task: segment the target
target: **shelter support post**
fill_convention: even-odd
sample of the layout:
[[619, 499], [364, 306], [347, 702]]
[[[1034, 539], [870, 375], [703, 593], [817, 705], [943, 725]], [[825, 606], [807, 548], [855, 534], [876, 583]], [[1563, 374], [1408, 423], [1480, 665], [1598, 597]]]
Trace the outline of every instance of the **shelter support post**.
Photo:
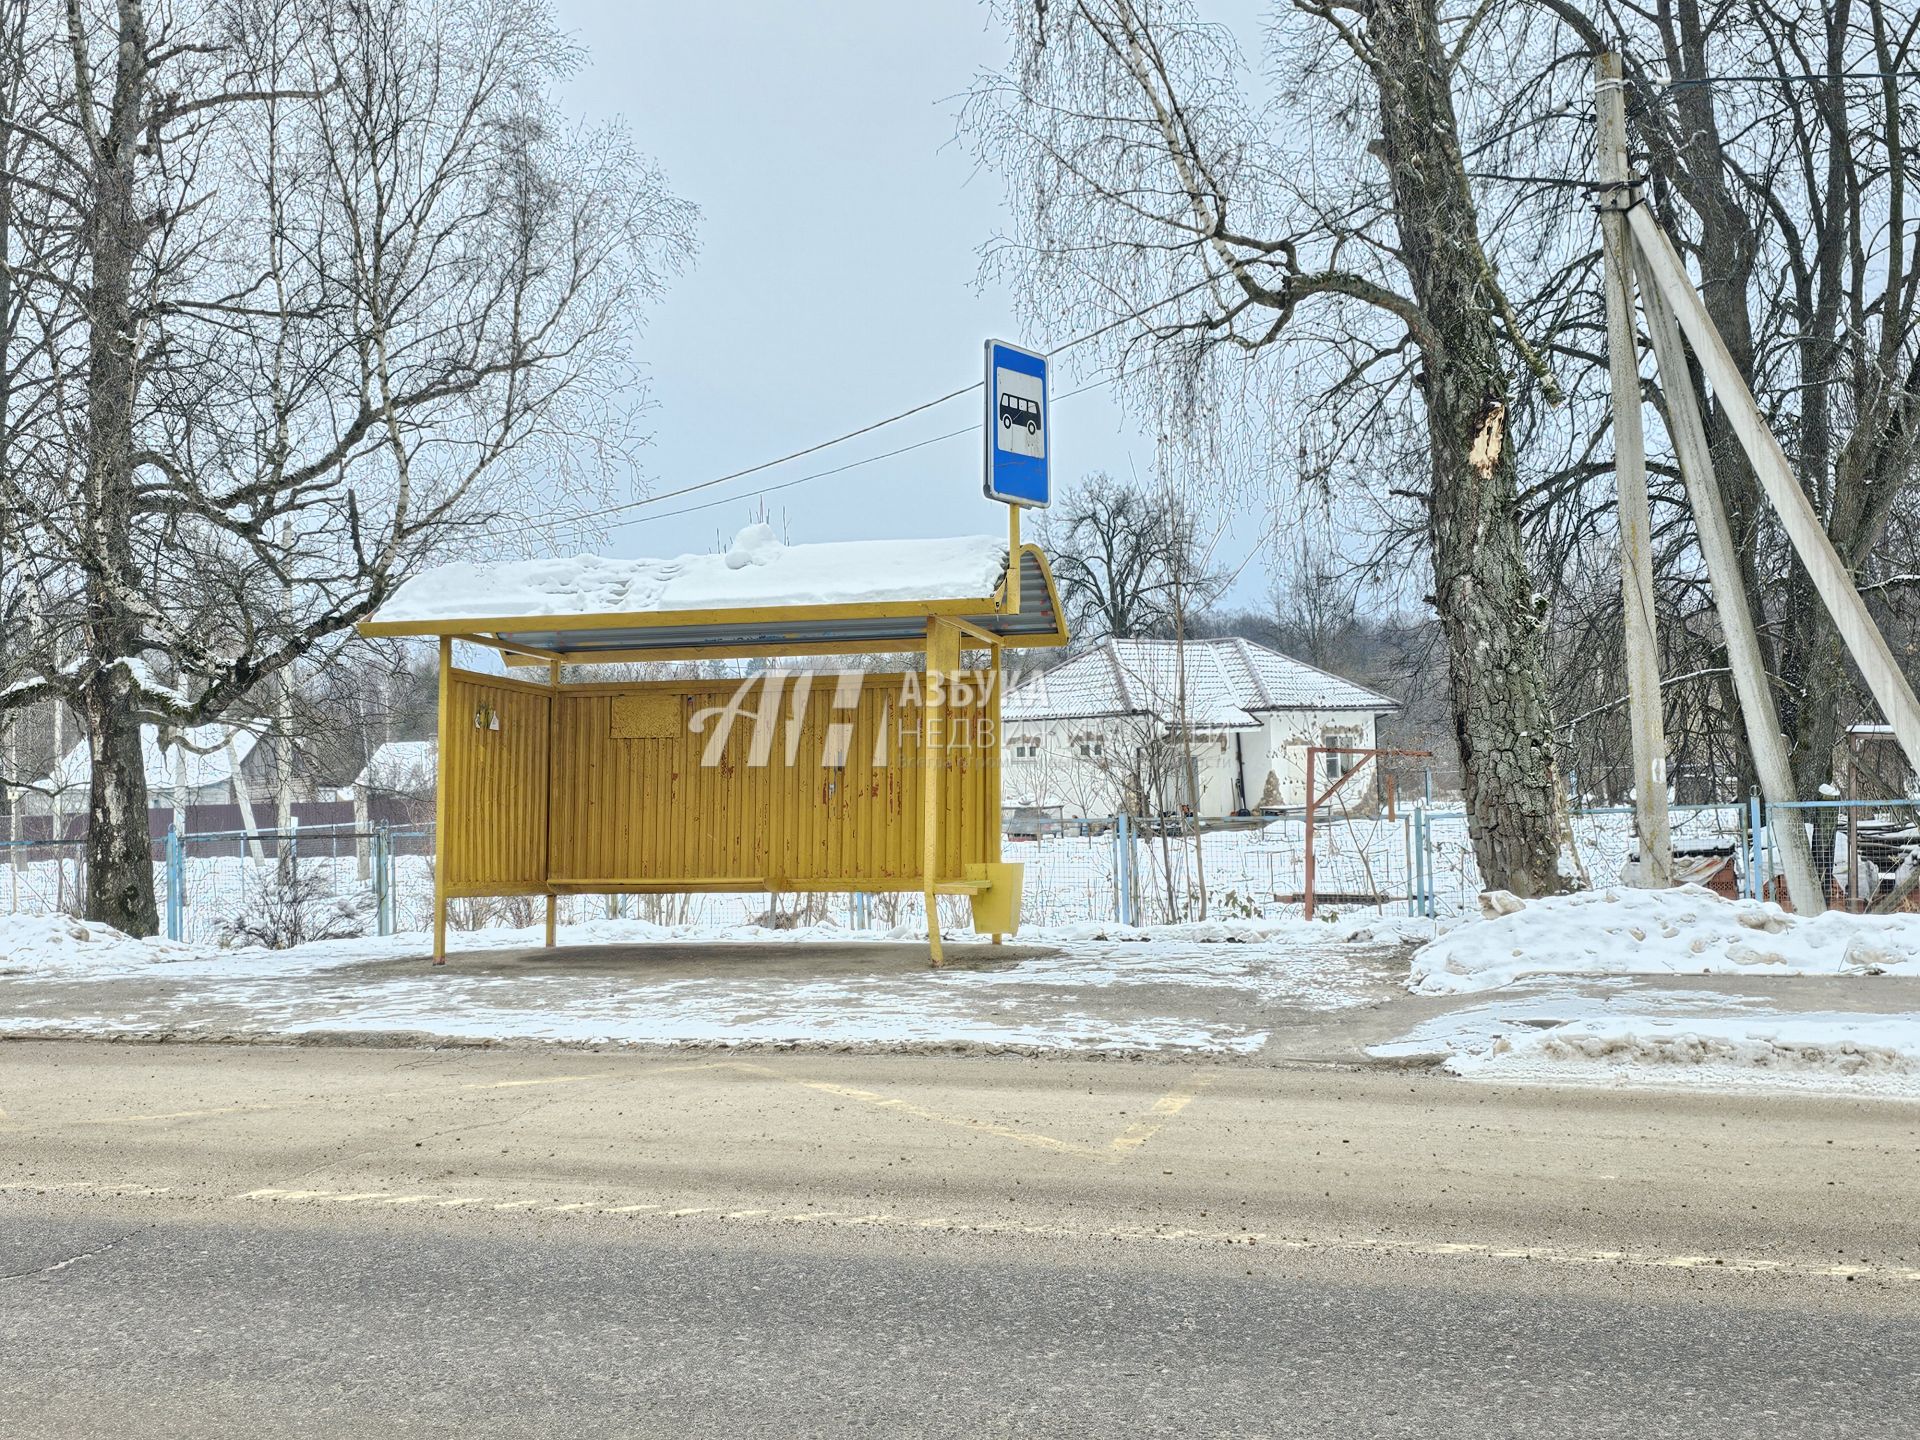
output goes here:
[[[1727, 649], [1730, 669], [1762, 795], [1770, 807], [1796, 799], [1788, 754], [1740, 568], [1738, 554], [1696, 398], [1682, 334], [1661, 289], [1653, 283], [1643, 283], [1641, 299], [1666, 401], [1668, 422]], [[1792, 820], [1775, 828], [1790, 898], [1796, 912], [1817, 915], [1824, 907], [1823, 891], [1814, 872], [1810, 846], [1801, 825]], [[1756, 866], [1750, 879], [1755, 897], [1762, 895], [1763, 880]], [[1756, 803], [1755, 856], [1759, 855]]]
[[959, 664], [959, 631], [935, 617], [928, 622], [920, 749], [923, 777], [923, 881], [931, 964], [937, 967], [944, 963], [937, 900], [946, 788], [944, 784], [947, 754], [947, 693]]
[[[1004, 738], [1002, 732], [1002, 697], [1003, 675], [1002, 647], [995, 642], [989, 646], [988, 682], [990, 687], [988, 718], [991, 728], [990, 747], [982, 747], [995, 758], [990, 795], [988, 820], [990, 825], [988, 842], [995, 866], [1004, 864]], [[1014, 606], [1018, 603], [1018, 506], [1008, 506], [1011, 514], [1010, 566], [1013, 574], [1012, 591]], [[991, 943], [997, 946], [1002, 943], [1004, 933], [996, 929], [991, 934]]]
[[1786, 533], [1854, 661], [1911, 764], [1920, 765], [1920, 705], [1804, 490], [1799, 485], [1783, 450], [1772, 433], [1666, 234], [1644, 205], [1628, 211], [1629, 222], [1652, 287], [1659, 289], [1696, 356]]
[[435, 839], [432, 961], [434, 965], [444, 965], [446, 955], [447, 869], [451, 848], [445, 829], [447, 814], [447, 772], [451, 752], [450, 737], [452, 733], [450, 706], [453, 637], [444, 635], [439, 638], [438, 663], [437, 752], [435, 770]]
[[1622, 62], [1617, 52], [1596, 56], [1597, 166], [1611, 385], [1625, 653], [1634, 780], [1634, 806], [1640, 844], [1639, 884], [1646, 889], [1671, 885], [1671, 846], [1667, 794], [1666, 751], [1661, 700], [1639, 361], [1635, 335], [1631, 246], [1625, 209], [1631, 198]]
[[557, 894], [551, 889], [552, 867], [552, 815], [556, 750], [555, 741], [560, 698], [561, 664], [557, 659], [548, 663], [549, 700], [547, 710], [547, 793], [543, 812], [545, 861], [542, 869], [549, 886], [545, 897], [544, 942], [547, 949], [555, 948], [557, 941]]

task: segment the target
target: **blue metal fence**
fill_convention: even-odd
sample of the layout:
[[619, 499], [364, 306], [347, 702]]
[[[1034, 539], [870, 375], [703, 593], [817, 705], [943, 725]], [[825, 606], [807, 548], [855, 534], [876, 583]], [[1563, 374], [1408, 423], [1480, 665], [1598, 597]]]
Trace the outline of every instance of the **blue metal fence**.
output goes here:
[[[1195, 840], [1171, 818], [1117, 816], [1050, 822], [1039, 832], [1008, 836], [1006, 854], [1027, 864], [1026, 915], [1030, 923], [1154, 924], [1197, 917], [1203, 881], [1209, 915], [1299, 914], [1306, 839], [1299, 815], [1221, 823]], [[167, 833], [153, 857], [168, 938], [211, 942], [245, 921], [290, 871], [322, 910], [353, 910], [357, 933], [395, 934], [425, 928], [431, 916], [434, 833], [432, 825], [295, 826], [287, 831]], [[1775, 900], [1779, 860], [1773, 827], [1827, 821], [1837, 837], [1826, 860], [1831, 903], [1859, 910], [1892, 893], [1903, 866], [1920, 863], [1920, 807], [1908, 802], [1823, 798], [1765, 809], [1756, 797], [1739, 803], [1671, 807], [1677, 849], [1726, 858], [1714, 882], [1727, 893]], [[1315, 827], [1320, 891], [1333, 914], [1363, 911], [1438, 919], [1475, 912], [1482, 886], [1463, 809], [1416, 802], [1393, 814], [1337, 816]], [[82, 841], [0, 841], [0, 910], [82, 911], [87, 888]], [[1614, 805], [1573, 812], [1574, 845], [1595, 885], [1615, 884], [1634, 851], [1632, 810]], [[765, 896], [643, 897], [637, 913], [663, 923], [742, 924], [769, 909]], [[918, 923], [920, 899], [915, 894], [817, 897], [828, 913], [861, 930]], [[460, 926], [522, 923], [518, 908], [463, 901]], [[596, 919], [603, 903], [594, 898], [562, 905], [570, 918]]]

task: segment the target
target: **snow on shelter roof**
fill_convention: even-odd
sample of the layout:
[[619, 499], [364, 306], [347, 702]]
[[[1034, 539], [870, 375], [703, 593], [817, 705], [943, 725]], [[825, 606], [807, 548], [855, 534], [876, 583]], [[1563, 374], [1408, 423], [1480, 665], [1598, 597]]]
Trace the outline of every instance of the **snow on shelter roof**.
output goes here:
[[1012, 645], [1061, 644], [1065, 637], [1049, 572], [1037, 548], [1021, 546], [1021, 612], [1009, 614], [998, 594], [1007, 569], [1008, 542], [991, 536], [785, 545], [763, 523], [743, 529], [726, 552], [653, 559], [592, 557], [443, 565], [412, 578], [360, 628], [366, 634], [492, 635], [516, 645], [578, 660], [722, 646], [738, 651], [901, 642], [897, 649], [919, 644], [929, 615], [946, 614], [992, 631]]

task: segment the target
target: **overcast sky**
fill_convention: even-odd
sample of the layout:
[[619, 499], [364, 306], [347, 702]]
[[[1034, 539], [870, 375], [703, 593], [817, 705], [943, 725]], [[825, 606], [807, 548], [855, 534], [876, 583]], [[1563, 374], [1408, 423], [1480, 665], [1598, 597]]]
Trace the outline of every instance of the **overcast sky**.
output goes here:
[[[1004, 291], [975, 289], [979, 247], [1004, 223], [998, 177], [974, 172], [954, 133], [955, 100], [981, 67], [1000, 64], [1006, 44], [975, 0], [838, 0], [833, 6], [731, 3], [634, 4], [619, 0], [559, 0], [559, 16], [590, 57], [567, 99], [586, 118], [624, 117], [640, 148], [659, 159], [676, 191], [701, 206], [700, 256], [651, 316], [641, 349], [652, 375], [654, 441], [643, 466], [654, 493], [708, 479], [842, 433], [979, 379], [985, 337], [1024, 340]], [[980, 397], [976, 393], [812, 458], [638, 512], [647, 518], [611, 532], [607, 551], [635, 556], [709, 549], [749, 520], [755, 500], [739, 499], [686, 515], [663, 513], [784, 481], [965, 427], [967, 435], [768, 495], [773, 520], [796, 541], [1004, 531], [1004, 509], [981, 495]], [[1055, 490], [1091, 470], [1148, 466], [1152, 451], [1099, 390], [1063, 402], [1051, 427]], [[1073, 385], [1056, 373], [1056, 393]]]

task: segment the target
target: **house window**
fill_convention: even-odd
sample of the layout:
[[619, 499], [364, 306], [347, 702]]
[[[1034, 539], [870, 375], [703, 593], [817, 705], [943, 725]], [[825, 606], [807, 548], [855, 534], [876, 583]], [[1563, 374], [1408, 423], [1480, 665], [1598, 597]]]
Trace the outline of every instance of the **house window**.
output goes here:
[[[1367, 758], [1360, 754], [1327, 752], [1322, 755], [1325, 777], [1329, 780], [1336, 780], [1356, 769]], [[1323, 731], [1321, 744], [1351, 750], [1362, 748], [1363, 735], [1353, 729]]]
[[1040, 738], [1035, 736], [1017, 736], [1011, 738], [1009, 742], [1012, 757], [1016, 759], [1036, 759], [1040, 752]]
[[1097, 760], [1104, 757], [1104, 738], [1095, 734], [1084, 734], [1075, 737], [1072, 742], [1077, 756], [1083, 759]]

